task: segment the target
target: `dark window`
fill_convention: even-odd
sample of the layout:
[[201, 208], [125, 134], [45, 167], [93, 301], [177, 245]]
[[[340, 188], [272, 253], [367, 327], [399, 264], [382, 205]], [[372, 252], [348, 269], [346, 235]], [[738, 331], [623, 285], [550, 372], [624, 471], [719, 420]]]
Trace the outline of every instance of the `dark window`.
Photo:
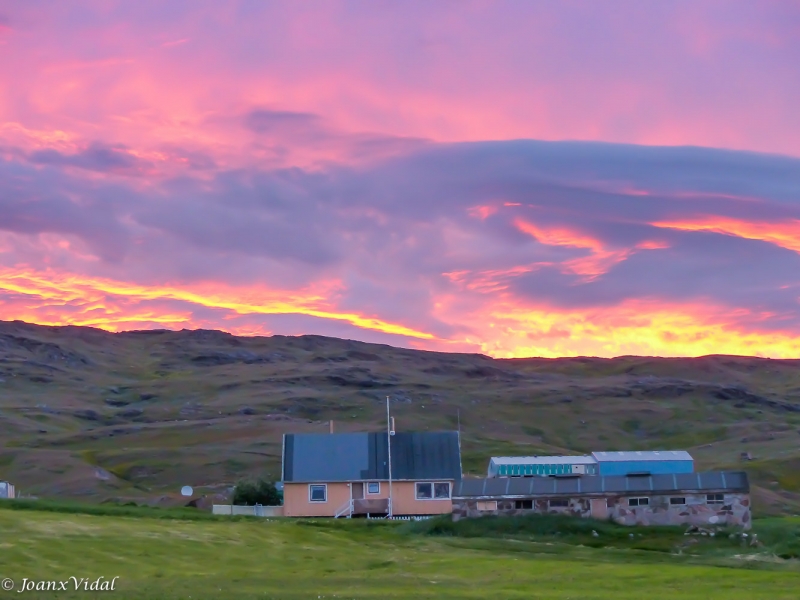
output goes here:
[[515, 509], [529, 510], [533, 508], [533, 500], [515, 500]]
[[450, 499], [450, 482], [443, 482], [441, 483], [434, 483], [434, 499]]
[[369, 482], [368, 485], [367, 493], [370, 494], [379, 494], [380, 492], [380, 482]]
[[309, 485], [309, 498], [311, 502], [327, 502], [327, 485]]
[[629, 498], [628, 503], [629, 506], [645, 506], [649, 505], [649, 498], [645, 497], [639, 498]]
[[433, 483], [416, 483], [416, 499], [420, 500], [431, 499], [433, 498]]
[[686, 503], [686, 498], [684, 497], [671, 497], [670, 500], [670, 504], [673, 505], [685, 505]]
[[724, 504], [724, 494], [707, 494], [707, 504]]
[[549, 501], [549, 507], [552, 508], [558, 508], [567, 507], [570, 505], [569, 504], [568, 500], [564, 499], [554, 499]]

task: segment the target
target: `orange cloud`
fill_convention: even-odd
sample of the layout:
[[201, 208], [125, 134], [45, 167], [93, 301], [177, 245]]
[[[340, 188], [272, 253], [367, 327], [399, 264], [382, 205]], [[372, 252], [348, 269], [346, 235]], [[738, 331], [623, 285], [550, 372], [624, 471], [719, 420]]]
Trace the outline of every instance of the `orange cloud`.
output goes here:
[[672, 221], [664, 221], [650, 223], [656, 227], [674, 229], [686, 231], [707, 231], [749, 239], [767, 242], [795, 252], [800, 253], [800, 220], [794, 219], [781, 222], [753, 222], [725, 217], [708, 215], [701, 218]]
[[347, 322], [358, 327], [397, 335], [429, 340], [435, 339], [432, 334], [364, 315], [337, 311], [327, 299], [336, 292], [337, 282], [318, 283], [312, 289], [297, 291], [271, 290], [260, 288], [237, 288], [225, 284], [211, 283], [182, 287], [172, 285], [148, 286], [78, 275], [28, 270], [0, 269], [0, 290], [26, 296], [26, 309], [2, 308], [3, 318], [27, 320], [45, 324], [91, 325], [114, 331], [129, 328], [134, 323], [190, 324], [189, 315], [143, 312], [135, 304], [154, 301], [179, 301], [200, 307], [226, 310], [239, 315], [266, 315], [297, 314]]
[[533, 237], [539, 242], [547, 245], [577, 248], [590, 250], [591, 255], [568, 260], [561, 263], [563, 271], [581, 275], [590, 280], [595, 278], [607, 272], [616, 264], [625, 260], [639, 249], [658, 249], [668, 247], [664, 242], [652, 241], [646, 241], [638, 244], [632, 248], [614, 249], [607, 249], [601, 241], [571, 229], [560, 227], [547, 228], [538, 226], [520, 218], [516, 218], [513, 222], [519, 230]]
[[484, 220], [497, 212], [497, 207], [488, 205], [482, 206], [476, 206], [468, 209], [468, 213], [470, 216]]

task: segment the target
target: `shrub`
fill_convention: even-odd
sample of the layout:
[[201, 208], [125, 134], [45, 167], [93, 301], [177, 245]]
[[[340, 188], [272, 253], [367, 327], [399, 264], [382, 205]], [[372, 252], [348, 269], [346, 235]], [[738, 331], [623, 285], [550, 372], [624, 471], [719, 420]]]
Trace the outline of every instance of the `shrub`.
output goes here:
[[260, 479], [256, 480], [241, 480], [235, 487], [233, 497], [233, 505], [252, 505], [259, 504], [267, 506], [279, 506], [282, 502], [282, 496], [273, 483]]

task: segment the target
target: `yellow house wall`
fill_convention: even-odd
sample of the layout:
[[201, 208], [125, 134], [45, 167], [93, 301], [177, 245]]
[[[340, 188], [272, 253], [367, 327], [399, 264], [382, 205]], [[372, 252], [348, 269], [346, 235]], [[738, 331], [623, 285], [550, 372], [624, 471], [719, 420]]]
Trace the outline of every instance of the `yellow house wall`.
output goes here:
[[[284, 483], [284, 516], [293, 517], [334, 516], [350, 499], [350, 483], [328, 483], [327, 503], [309, 503], [309, 483]], [[392, 484], [393, 514], [397, 516], [406, 515], [427, 515], [448, 514], [452, 512], [452, 503], [451, 499], [441, 500], [417, 500], [415, 496], [415, 482], [409, 481], [394, 481]], [[389, 497], [389, 488], [388, 481], [380, 481], [380, 494], [367, 494], [368, 482], [364, 482], [364, 499], [385, 499]], [[450, 481], [452, 494], [453, 482]]]
[[321, 517], [328, 516], [333, 517], [350, 499], [350, 488], [348, 483], [327, 483], [327, 503], [309, 502], [309, 483], [284, 483], [284, 517], [312, 517], [317, 516]]

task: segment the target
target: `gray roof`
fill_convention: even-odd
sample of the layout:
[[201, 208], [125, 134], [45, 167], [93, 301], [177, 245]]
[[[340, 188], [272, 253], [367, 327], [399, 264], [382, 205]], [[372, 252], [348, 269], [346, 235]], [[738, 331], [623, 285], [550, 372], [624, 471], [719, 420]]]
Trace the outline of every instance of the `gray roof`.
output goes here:
[[[364, 433], [314, 434], [288, 434], [284, 435], [283, 482], [344, 482], [388, 479], [387, 433], [383, 432]], [[454, 431], [440, 432], [398, 432], [391, 438], [392, 478], [396, 480], [422, 480], [443, 479], [456, 480], [461, 478], [461, 459], [458, 433]]]
[[692, 461], [692, 456], [687, 452], [682, 450], [678, 451], [670, 450], [672, 451], [625, 451], [603, 452], [592, 452], [592, 456], [599, 462], [643, 461], [665, 461], [669, 460]]
[[588, 476], [566, 477], [525, 477], [466, 479], [456, 483], [452, 497], [556, 496], [575, 495], [596, 495], [617, 494], [621, 495], [680, 492], [705, 492], [712, 491], [749, 492], [749, 481], [746, 472], [715, 471], [699, 473], [652, 475], [648, 476]]

